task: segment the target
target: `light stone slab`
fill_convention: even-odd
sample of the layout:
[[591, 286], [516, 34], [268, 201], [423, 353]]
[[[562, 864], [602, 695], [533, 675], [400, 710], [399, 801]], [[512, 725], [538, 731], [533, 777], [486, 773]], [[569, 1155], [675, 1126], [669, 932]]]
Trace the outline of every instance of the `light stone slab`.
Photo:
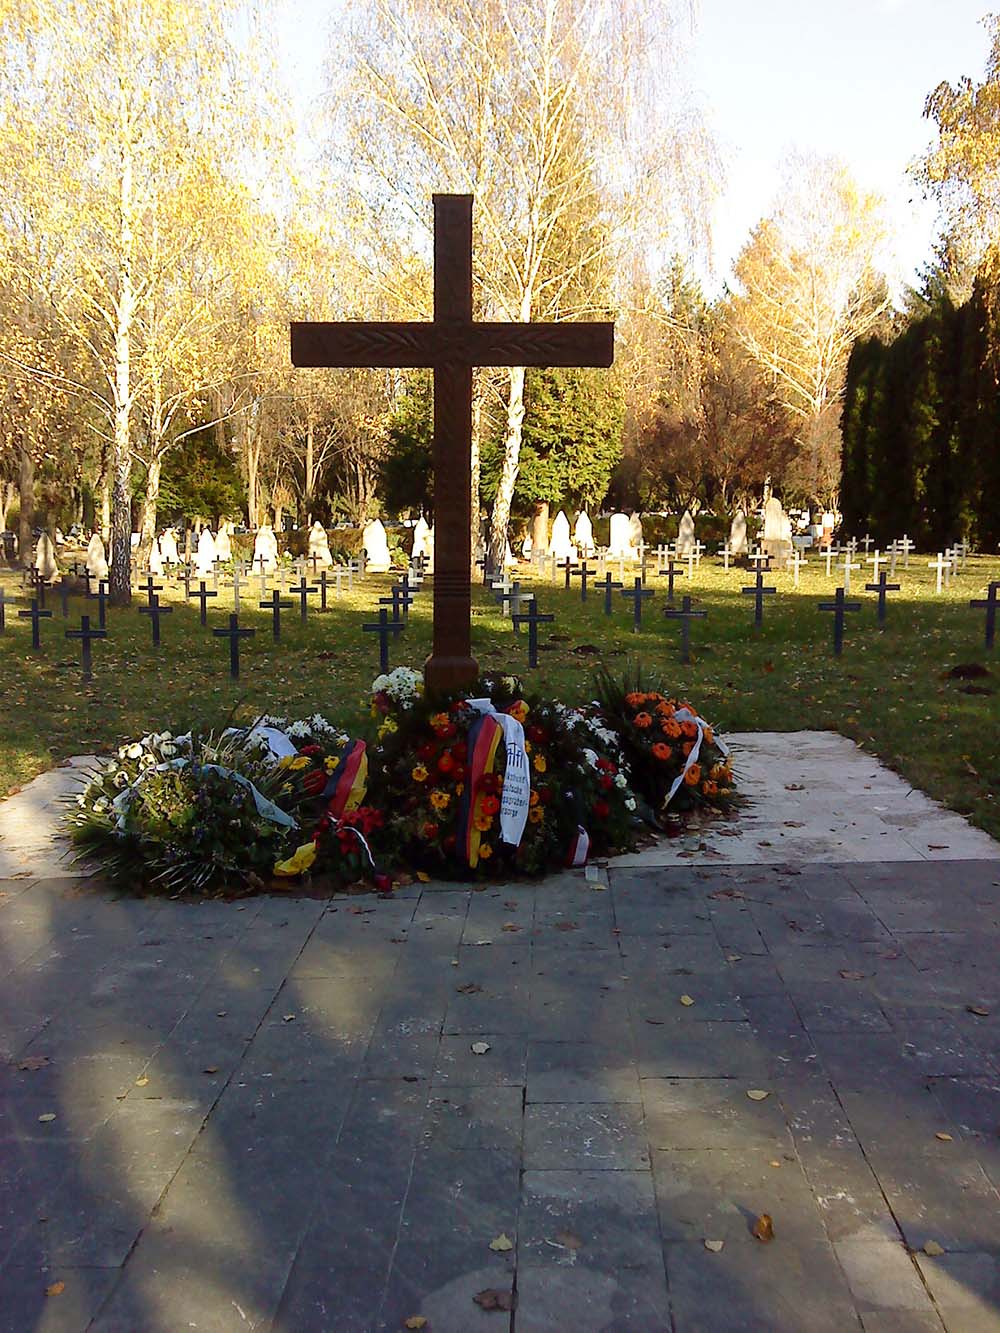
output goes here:
[[713, 818], [690, 824], [682, 835], [612, 860], [614, 868], [706, 864], [762, 864], [1000, 859], [1000, 843], [914, 787], [849, 740], [835, 733], [806, 731], [783, 733], [736, 733], [727, 736], [740, 789], [748, 800], [730, 819]]

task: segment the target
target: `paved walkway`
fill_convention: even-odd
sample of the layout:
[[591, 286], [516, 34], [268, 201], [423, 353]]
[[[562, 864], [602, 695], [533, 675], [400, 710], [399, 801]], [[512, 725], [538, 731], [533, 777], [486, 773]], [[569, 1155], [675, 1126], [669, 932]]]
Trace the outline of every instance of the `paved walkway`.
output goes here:
[[[481, 891], [419, 884], [390, 900], [270, 898], [202, 905], [116, 898], [66, 874], [6, 879], [0, 891], [0, 1330], [31, 1330], [379, 1330], [422, 1315], [430, 1332], [480, 1330], [879, 1330], [1000, 1331], [1000, 868], [995, 844], [936, 865], [917, 844], [908, 859], [718, 864], [694, 836], [688, 864], [630, 866]], [[782, 787], [797, 787], [794, 738], [771, 753]], [[750, 1231], [760, 1213], [773, 1217], [774, 1240], [760, 1242]], [[876, 785], [896, 781], [861, 756]]]

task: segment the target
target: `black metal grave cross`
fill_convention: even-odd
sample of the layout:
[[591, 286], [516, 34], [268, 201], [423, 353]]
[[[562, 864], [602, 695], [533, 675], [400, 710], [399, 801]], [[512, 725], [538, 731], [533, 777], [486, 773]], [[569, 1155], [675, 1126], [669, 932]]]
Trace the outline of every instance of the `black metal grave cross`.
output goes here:
[[300, 618], [303, 623], [307, 620], [308, 612], [308, 597], [318, 591], [316, 585], [308, 585], [304, 575], [300, 575], [300, 581], [298, 585], [290, 587], [288, 591], [291, 595], [298, 596], [300, 601]]
[[573, 572], [573, 577], [580, 577], [581, 602], [585, 602], [587, 598], [587, 585], [588, 579], [596, 578], [596, 571], [590, 568], [585, 558], [578, 567]]
[[532, 668], [537, 668], [538, 662], [538, 625], [552, 623], [555, 618], [553, 614], [541, 614], [535, 605], [529, 612], [522, 612], [512, 616], [512, 621], [517, 632], [522, 624], [528, 625], [528, 665]]
[[845, 612], [861, 611], [861, 602], [846, 602], [844, 587], [837, 587], [835, 594], [835, 601], [820, 603], [819, 608], [822, 612], [834, 612], [834, 653], [838, 656], [842, 654], [845, 620]]
[[758, 568], [755, 577], [755, 585], [742, 588], [741, 594], [755, 597], [755, 607], [754, 624], [757, 629], [761, 628], [763, 623], [763, 600], [765, 595], [776, 595], [777, 588], [764, 586], [764, 572]]
[[157, 592], [149, 592], [149, 602], [147, 606], [139, 608], [139, 614], [144, 614], [150, 616], [152, 635], [152, 647], [159, 647], [161, 639], [160, 632], [160, 616], [172, 613], [173, 607], [161, 606]]
[[642, 620], [642, 607], [643, 599], [654, 596], [654, 590], [645, 588], [641, 577], [636, 575], [633, 588], [623, 588], [621, 595], [633, 600], [633, 613], [634, 617], [633, 632], [640, 632]]
[[252, 628], [239, 628], [239, 616], [233, 612], [229, 616], [229, 628], [221, 629], [216, 628], [212, 632], [214, 637], [227, 637], [230, 642], [230, 674], [232, 679], [238, 679], [240, 674], [240, 638], [251, 637], [257, 632]]
[[259, 602], [260, 609], [271, 610], [272, 614], [272, 635], [275, 642], [280, 641], [280, 621], [282, 609], [293, 609], [294, 603], [290, 601], [282, 601], [279, 589], [274, 589], [270, 598]]
[[682, 564], [675, 561], [672, 555], [668, 560], [666, 566], [657, 570], [658, 577], [662, 577], [666, 576], [668, 578], [667, 601], [672, 603], [674, 599], [674, 584], [677, 576], [684, 576], [685, 571]]
[[695, 618], [705, 618], [707, 614], [705, 610], [696, 611], [692, 609], [692, 600], [689, 595], [685, 595], [682, 600], [681, 609], [665, 607], [664, 614], [666, 618], [679, 620], [681, 624], [681, 664], [690, 664], [690, 621]]
[[109, 582], [107, 578], [98, 580], [98, 590], [97, 594], [99, 627], [103, 629], [106, 628], [106, 618], [107, 600], [109, 592]]
[[199, 590], [193, 594], [187, 594], [200, 601], [200, 623], [203, 627], [207, 625], [207, 600], [218, 596], [217, 591], [208, 591], [206, 581], [199, 581]]
[[24, 619], [30, 618], [32, 623], [32, 648], [36, 650], [40, 649], [40, 619], [45, 618], [52, 618], [52, 611], [39, 609], [39, 602], [37, 598], [32, 598], [30, 604], [31, 609], [18, 611], [18, 617]]
[[69, 639], [77, 639], [81, 640], [82, 660], [82, 680], [87, 681], [92, 680], [92, 658], [91, 641], [97, 639], [103, 639], [107, 637], [107, 630], [101, 628], [91, 629], [89, 616], [84, 614], [81, 618], [81, 626], [79, 630], [64, 630], [65, 637]]
[[379, 650], [380, 670], [384, 675], [389, 669], [388, 639], [390, 634], [397, 634], [404, 629], [404, 622], [397, 617], [390, 621], [386, 607], [381, 605], [378, 613], [379, 619], [377, 623], [367, 623], [362, 625], [362, 631], [379, 634]]
[[988, 586], [987, 598], [983, 599], [972, 599], [969, 604], [972, 609], [985, 609], [986, 613], [985, 626], [985, 647], [988, 652], [994, 648], [997, 612], [1000, 601], [997, 596], [1000, 591], [1000, 581], [991, 581]]
[[578, 568], [568, 556], [564, 561], [558, 563], [556, 566], [564, 571], [564, 587], [568, 590], [571, 585], [571, 578]]
[[611, 616], [613, 607], [612, 600], [612, 596], [613, 590], [622, 588], [624, 584], [613, 580], [611, 573], [607, 572], [603, 580], [595, 580], [595, 588], [604, 589], [604, 612], [606, 616]]
[[152, 606], [153, 600], [156, 594], [163, 590], [163, 585], [159, 585], [155, 584], [152, 574], [148, 574], [145, 584], [139, 585], [137, 591], [145, 593], [147, 597], [147, 605]]
[[901, 585], [887, 582], [888, 576], [887, 571], [883, 570], [879, 574], [877, 582], [865, 584], [865, 590], [877, 592], [878, 596], [877, 615], [877, 620], [880, 630], [884, 630], [886, 619], [886, 594], [890, 591], [899, 591]]

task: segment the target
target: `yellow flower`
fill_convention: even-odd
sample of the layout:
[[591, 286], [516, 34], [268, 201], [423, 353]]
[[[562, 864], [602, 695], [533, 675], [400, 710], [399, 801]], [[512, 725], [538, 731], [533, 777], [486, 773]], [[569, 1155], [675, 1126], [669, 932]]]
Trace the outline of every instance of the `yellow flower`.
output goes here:
[[493, 821], [489, 815], [479, 814], [475, 818], [474, 823], [477, 830], [481, 832], [485, 832], [491, 829]]
[[455, 791], [456, 797], [462, 797], [464, 790], [464, 783], [460, 782], [456, 784]]
[[531, 823], [536, 824], [540, 824], [544, 818], [544, 809], [539, 805], [532, 805], [528, 812], [528, 817]]
[[535, 790], [531, 790], [529, 798], [529, 806], [534, 807], [538, 805], [540, 798], [538, 792]]
[[539, 754], [534, 757], [533, 766], [536, 772], [541, 773], [545, 773], [547, 769], [547, 762], [545, 756], [541, 754]]
[[431, 727], [435, 729], [448, 727], [450, 723], [449, 715], [445, 712], [440, 712], [431, 716], [430, 721]]
[[416, 766], [411, 772], [411, 777], [413, 781], [421, 783], [426, 781], [428, 777], [428, 771], [422, 764]]
[[337, 760], [331, 757], [327, 757], [324, 761], [324, 767], [327, 774], [332, 774], [337, 766]]
[[430, 793], [430, 801], [435, 810], [442, 811], [446, 809], [450, 802], [451, 797], [448, 793], [435, 789]]
[[294, 771], [298, 771], [310, 766], [311, 762], [310, 757], [303, 755], [298, 755], [290, 761], [289, 768]]
[[281, 788], [281, 792], [286, 794], [292, 792], [292, 785], [289, 783], [284, 783]]
[[492, 846], [487, 843], [480, 843], [478, 855], [480, 859], [488, 859], [492, 856], [493, 852]]
[[518, 700], [507, 709], [508, 714], [523, 724], [530, 710], [528, 704], [523, 700]]
[[525, 754], [531, 754], [533, 749], [531, 742], [527, 740], [525, 740], [524, 744]]
[[283, 770], [289, 767], [292, 761], [292, 756], [283, 756], [278, 762], [277, 767], [279, 770]]
[[300, 846], [291, 858], [275, 864], [274, 871], [277, 875], [290, 877], [298, 875], [309, 869], [313, 864], [316, 858], [317, 852], [316, 844], [312, 841]]

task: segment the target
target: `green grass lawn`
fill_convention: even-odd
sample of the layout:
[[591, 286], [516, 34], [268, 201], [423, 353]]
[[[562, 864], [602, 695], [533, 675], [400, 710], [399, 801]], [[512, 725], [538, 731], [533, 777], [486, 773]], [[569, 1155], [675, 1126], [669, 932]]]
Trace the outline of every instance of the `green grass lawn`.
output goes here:
[[[753, 601], [739, 594], [753, 576], [706, 559], [692, 581], [678, 580], [678, 596], [687, 591], [708, 615], [692, 627], [692, 663], [679, 665], [679, 626], [662, 618], [666, 580], [652, 580], [658, 595], [646, 603], [642, 633], [632, 633], [631, 603], [617, 593], [614, 615], [606, 619], [601, 594], [591, 592], [583, 605], [576, 583], [572, 591], [522, 574], [523, 583], [537, 588], [541, 610], [555, 613], [557, 622], [540, 630], [540, 667], [527, 671], [526, 632], [518, 638], [482, 588], [474, 588], [473, 648], [484, 670], [522, 672], [528, 687], [574, 702], [590, 699], [594, 663], [623, 668], [634, 657], [725, 731], [833, 729], [859, 742], [922, 788], [1000, 837], [1000, 695], [995, 693], [1000, 655], [983, 650], [983, 612], [969, 610], [969, 598], [982, 596], [987, 578], [1000, 578], [1000, 559], [975, 558], [939, 597], [925, 556], [911, 556], [909, 570], [897, 569], [901, 591], [890, 595], [888, 628], [878, 632], [873, 595], [856, 572], [852, 595], [864, 608], [848, 618], [843, 657], [832, 655], [832, 616], [817, 609], [838, 583], [814, 556], [794, 590], [790, 573], [767, 576], [779, 594], [767, 599], [763, 631], [753, 631]], [[81, 684], [79, 645], [66, 640], [58, 596], [48, 595], [54, 618], [42, 624], [42, 650], [32, 654], [29, 625], [8, 606], [6, 633], [0, 637], [4, 724], [0, 733], [0, 793], [16, 787], [69, 754], [103, 751], [135, 733], [223, 720], [231, 711], [246, 721], [262, 710], [294, 717], [318, 711], [354, 730], [367, 728], [367, 690], [378, 669], [377, 640], [359, 630], [389, 587], [389, 577], [369, 576], [302, 626], [296, 612], [285, 612], [281, 644], [272, 642], [269, 613], [255, 609], [260, 594], [244, 595], [241, 624], [257, 628], [256, 638], [243, 642], [243, 673], [238, 683], [229, 680], [228, 642], [213, 638], [210, 629], [226, 625], [233, 594], [224, 586], [209, 610], [209, 628], [200, 627], [196, 603], [185, 605], [181, 586], [168, 582], [162, 598], [175, 609], [163, 622], [163, 645], [157, 654], [151, 649], [149, 621], [135, 609], [108, 611], [108, 640], [94, 644], [94, 680]], [[431, 597], [429, 581], [411, 613], [410, 627], [390, 648], [391, 663], [420, 666], [430, 649]], [[946, 678], [950, 667], [984, 663], [992, 675], [971, 681]], [[96, 602], [70, 601], [70, 623], [77, 628], [82, 611], [97, 619]], [[0, 574], [7, 598], [25, 595], [14, 572]], [[590, 644], [600, 655], [574, 651]]]

